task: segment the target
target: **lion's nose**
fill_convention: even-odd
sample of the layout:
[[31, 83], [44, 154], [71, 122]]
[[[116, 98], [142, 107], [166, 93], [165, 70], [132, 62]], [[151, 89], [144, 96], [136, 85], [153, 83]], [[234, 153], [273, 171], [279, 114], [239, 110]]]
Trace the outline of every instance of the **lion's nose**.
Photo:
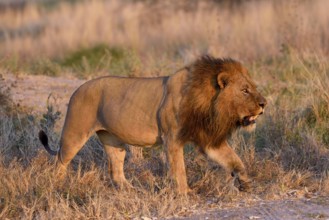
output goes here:
[[259, 106], [263, 108], [267, 105], [267, 103], [266, 99], [262, 97], [259, 102]]

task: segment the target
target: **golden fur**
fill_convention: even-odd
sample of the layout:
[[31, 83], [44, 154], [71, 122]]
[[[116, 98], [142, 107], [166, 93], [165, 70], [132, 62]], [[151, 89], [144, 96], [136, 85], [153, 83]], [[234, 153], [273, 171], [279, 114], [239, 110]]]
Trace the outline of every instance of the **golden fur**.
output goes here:
[[249, 181], [243, 164], [240, 159], [227, 143], [226, 139], [231, 132], [239, 126], [248, 127], [254, 126], [256, 117], [261, 114], [266, 104], [266, 100], [260, 95], [245, 68], [239, 63], [231, 59], [218, 59], [208, 56], [203, 56], [195, 62], [168, 77], [144, 78], [105, 77], [89, 81], [80, 87], [71, 97], [62, 134], [59, 151], [52, 151], [48, 145], [47, 135], [41, 130], [39, 136], [41, 141], [49, 153], [58, 155], [60, 167], [64, 170], [72, 159], [92, 134], [96, 133], [103, 144], [109, 160], [109, 170], [114, 181], [120, 185], [129, 185], [125, 178], [123, 171], [126, 144], [137, 146], [148, 146], [163, 144], [166, 151], [171, 176], [177, 185], [177, 189], [181, 194], [190, 191], [187, 184], [183, 153], [183, 147], [186, 142], [192, 142], [199, 146], [210, 158], [224, 167], [232, 180], [237, 179], [240, 184], [239, 189], [246, 190]]

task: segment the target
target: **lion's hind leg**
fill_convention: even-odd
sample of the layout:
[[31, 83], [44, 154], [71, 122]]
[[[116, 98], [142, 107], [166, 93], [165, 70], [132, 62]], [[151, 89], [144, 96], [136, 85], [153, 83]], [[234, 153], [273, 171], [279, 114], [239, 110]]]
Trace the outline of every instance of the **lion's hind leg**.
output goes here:
[[86, 143], [90, 136], [90, 134], [86, 132], [84, 133], [80, 133], [76, 131], [70, 132], [67, 129], [63, 134], [61, 138], [60, 150], [58, 151], [56, 164], [57, 170], [57, 174], [59, 179], [64, 179], [64, 176], [65, 178], [67, 172], [67, 168], [70, 163], [75, 156], [84, 145]]
[[225, 142], [221, 146], [214, 148], [207, 148], [205, 151], [209, 158], [218, 163], [226, 170], [227, 174], [226, 182], [228, 183], [228, 186], [235, 190], [232, 191], [238, 191], [233, 188], [236, 187], [240, 191], [249, 191], [250, 189], [250, 182], [251, 182], [248, 176], [244, 165], [239, 157], [229, 145]]
[[126, 152], [125, 148], [125, 144], [120, 141], [112, 135], [109, 133], [105, 131], [98, 131], [97, 134], [104, 147], [104, 149], [107, 155], [108, 159], [108, 172], [116, 185], [120, 188], [133, 188], [131, 184], [126, 180], [124, 173], [124, 164]]
[[108, 169], [111, 175], [113, 180], [117, 185], [118, 187], [122, 189], [123, 188], [127, 189], [128, 188], [133, 188], [131, 184], [129, 183], [125, 177], [124, 172], [124, 163], [126, 152], [126, 150], [122, 148], [119, 148], [108, 145], [104, 145], [104, 147], [108, 157]]
[[81, 94], [77, 91], [71, 97], [66, 116], [61, 138], [60, 143], [60, 149], [57, 156], [58, 158], [58, 166], [60, 170], [65, 171], [68, 165], [75, 156], [81, 149], [91, 136], [95, 133], [95, 130], [99, 124], [93, 116], [95, 109], [92, 109], [92, 105], [86, 105], [81, 102], [81, 99], [86, 98], [80, 96]]

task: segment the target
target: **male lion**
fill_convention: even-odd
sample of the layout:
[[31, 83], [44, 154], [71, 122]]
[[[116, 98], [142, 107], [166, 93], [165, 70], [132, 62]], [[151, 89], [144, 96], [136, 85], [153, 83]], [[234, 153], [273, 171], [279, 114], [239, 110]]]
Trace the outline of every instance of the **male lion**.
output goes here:
[[123, 171], [124, 160], [126, 152], [125, 145], [148, 146], [163, 144], [166, 150], [170, 173], [177, 186], [178, 192], [184, 194], [189, 191], [186, 176], [183, 154], [183, 145], [188, 142], [194, 142], [211, 159], [219, 163], [226, 170], [232, 181], [238, 180], [240, 190], [246, 190], [249, 180], [244, 166], [241, 160], [228, 144], [227, 139], [231, 132], [239, 127], [255, 127], [255, 121], [258, 116], [263, 113], [266, 102], [265, 98], [256, 90], [256, 86], [243, 66], [238, 62], [231, 59], [217, 59], [210, 56], [204, 56], [193, 63], [170, 76], [153, 78], [143, 78], [103, 77], [86, 82], [75, 91], [70, 100], [58, 152], [50, 149], [47, 136], [42, 130], [39, 134], [40, 140], [50, 154], [57, 155], [60, 167], [64, 170], [73, 158], [91, 136], [96, 133], [103, 144], [108, 157], [110, 172], [114, 181], [119, 185], [128, 184]]

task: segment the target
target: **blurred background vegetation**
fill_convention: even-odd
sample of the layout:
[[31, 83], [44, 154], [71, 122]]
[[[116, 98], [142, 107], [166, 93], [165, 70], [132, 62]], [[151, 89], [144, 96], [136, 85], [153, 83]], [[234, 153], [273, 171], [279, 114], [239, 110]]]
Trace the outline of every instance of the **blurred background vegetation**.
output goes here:
[[[251, 135], [240, 132], [229, 140], [233, 147], [239, 152], [255, 182], [254, 193], [261, 198], [270, 199], [284, 198], [292, 191], [328, 194], [329, 190], [329, 44], [329, 0], [323, 0], [174, 0], [21, 0], [0, 0], [0, 74], [26, 75], [71, 76], [88, 79], [103, 75], [138, 76], [153, 76], [170, 75], [202, 54], [209, 53], [218, 57], [233, 57], [246, 65], [269, 104], [264, 115], [259, 120], [256, 131]], [[219, 168], [210, 163], [204, 166], [198, 164], [199, 156], [187, 146], [186, 158], [190, 186], [202, 197], [173, 203], [174, 194], [166, 188], [168, 181], [163, 174], [166, 168], [157, 157], [160, 149], [143, 151], [147, 160], [134, 161], [125, 167], [127, 175], [142, 191], [122, 198], [112, 187], [109, 195], [104, 182], [95, 183], [94, 179], [100, 179], [105, 171], [105, 156], [97, 139], [93, 137], [73, 161], [75, 169], [82, 169], [90, 177], [77, 174], [69, 180], [73, 182], [77, 179], [82, 186], [59, 191], [51, 177], [43, 170], [49, 170], [48, 160], [37, 156], [40, 149], [37, 133], [41, 127], [47, 130], [52, 143], [58, 143], [60, 134], [53, 126], [64, 113], [60, 114], [50, 105], [44, 114], [32, 114], [12, 101], [9, 87], [1, 76], [0, 81], [0, 170], [3, 174], [0, 183], [0, 217], [32, 219], [39, 215], [50, 218], [47, 210], [53, 210], [54, 215], [69, 219], [87, 216], [98, 218], [132, 218], [141, 213], [148, 216], [169, 216], [195, 204], [207, 204], [201, 198], [212, 196], [225, 200], [223, 185], [218, 182]], [[14, 180], [15, 176], [21, 177], [26, 181]], [[40, 176], [40, 180], [31, 178], [34, 174]], [[152, 191], [156, 184], [160, 193]], [[153, 172], [145, 174], [147, 168]], [[84, 170], [79, 166], [89, 166]], [[54, 196], [53, 191], [59, 192]]]
[[168, 74], [176, 68], [191, 61], [200, 54], [210, 53], [216, 56], [230, 56], [245, 62], [270, 59], [282, 55], [288, 54], [292, 50], [298, 53], [316, 53], [320, 56], [329, 54], [328, 28], [329, 24], [329, 16], [326, 9], [329, 3], [325, 0], [308, 1], [304, 0], [275, 1], [265, 0], [198, 0], [167, 1], [145, 0], [103, 1], [63, 0], [59, 1], [49, 0], [0, 0], [0, 66], [14, 73], [25, 72], [32, 74], [60, 75], [69, 72], [81, 77], [98, 74], [133, 75], [159, 75]]

